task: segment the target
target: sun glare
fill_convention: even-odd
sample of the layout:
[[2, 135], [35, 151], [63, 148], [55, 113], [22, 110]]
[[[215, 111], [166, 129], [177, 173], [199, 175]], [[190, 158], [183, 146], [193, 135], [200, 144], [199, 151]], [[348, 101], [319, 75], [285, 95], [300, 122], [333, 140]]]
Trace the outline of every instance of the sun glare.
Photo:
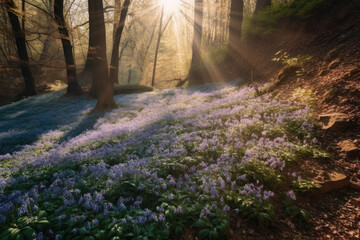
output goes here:
[[164, 10], [169, 13], [173, 13], [179, 10], [180, 6], [180, 4], [181, 0], [160, 0], [161, 5], [165, 6], [164, 7]]

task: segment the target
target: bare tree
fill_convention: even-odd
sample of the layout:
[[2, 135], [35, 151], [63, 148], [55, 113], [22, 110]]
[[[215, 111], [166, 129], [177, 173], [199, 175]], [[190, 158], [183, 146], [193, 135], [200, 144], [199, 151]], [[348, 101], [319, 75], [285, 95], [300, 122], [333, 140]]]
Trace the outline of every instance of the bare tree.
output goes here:
[[162, 7], [160, 19], [159, 29], [157, 42], [155, 51], [154, 64], [153, 69], [153, 73], [152, 77], [151, 86], [154, 86], [155, 84], [156, 69], [157, 65], [158, 53], [161, 39], [162, 33], [162, 28], [164, 13], [164, 4]]
[[123, 30], [124, 30], [125, 22], [128, 13], [128, 9], [130, 5], [131, 1], [132, 0], [125, 0], [124, 4], [122, 8], [119, 21], [117, 25], [116, 31], [114, 39], [112, 54], [111, 60], [110, 71], [110, 80], [115, 83], [118, 83], [119, 63], [119, 50], [120, 42]]
[[236, 58], [240, 55], [239, 54], [241, 39], [242, 29], [243, 17], [244, 1], [242, 0], [232, 0], [231, 3], [230, 17], [229, 32], [229, 37], [228, 54], [227, 52], [228, 57], [232, 58]]
[[95, 94], [97, 98], [96, 110], [104, 110], [114, 108], [116, 104], [113, 97], [114, 91], [114, 83], [110, 80], [108, 72], [107, 60], [106, 51], [106, 43], [105, 26], [104, 17], [103, 0], [88, 0], [89, 16], [89, 25], [90, 37], [93, 41], [93, 51], [94, 57], [92, 60], [92, 83], [91, 92]]
[[194, 0], [194, 34], [192, 46], [192, 59], [190, 67], [190, 70], [188, 78], [190, 82], [191, 85], [196, 84], [201, 81], [202, 76], [203, 78], [203, 63], [201, 55], [202, 29], [203, 31], [203, 0]]
[[195, 0], [194, 5], [194, 35], [192, 47], [192, 61], [191, 66], [197, 66], [201, 65], [202, 61], [201, 56], [201, 44], [202, 40], [203, 18], [203, 0]]
[[29, 59], [26, 44], [25, 34], [22, 28], [21, 28], [19, 19], [17, 15], [17, 8], [14, 0], [5, 0], [5, 4], [15, 39], [17, 50], [20, 60], [19, 62], [25, 84], [25, 88], [21, 96], [29, 96], [36, 95], [35, 83], [31, 72], [29, 68]]
[[63, 8], [64, 0], [55, 0], [54, 7], [55, 20], [56, 20], [62, 43], [66, 66], [68, 82], [67, 93], [69, 95], [78, 95], [82, 93], [81, 88], [77, 81], [76, 68], [73, 52], [73, 48], [69, 37], [69, 33], [65, 21], [63, 13]]

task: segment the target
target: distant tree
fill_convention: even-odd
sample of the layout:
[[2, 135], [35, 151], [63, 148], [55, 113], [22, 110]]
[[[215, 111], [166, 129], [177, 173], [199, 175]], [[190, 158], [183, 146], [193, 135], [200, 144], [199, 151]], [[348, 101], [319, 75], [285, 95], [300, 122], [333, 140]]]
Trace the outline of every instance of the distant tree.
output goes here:
[[95, 57], [95, 53], [94, 49], [95, 43], [92, 35], [90, 34], [89, 33], [88, 46], [87, 56], [86, 58], [85, 65], [83, 71], [83, 73], [88, 74], [90, 74], [92, 70], [92, 62]]
[[115, 41], [116, 33], [117, 29], [119, 25], [121, 14], [122, 8], [121, 4], [122, 5], [120, 0], [114, 0], [114, 7], [113, 28], [113, 41]]
[[[54, 15], [54, 1], [52, 0], [47, 0], [47, 4], [48, 4], [47, 8], [43, 10], [48, 14], [45, 14], [44, 18], [46, 19], [44, 22], [44, 30], [43, 30], [46, 35], [43, 44], [43, 48], [40, 55], [40, 61], [47, 61], [52, 50], [58, 47], [58, 42], [54, 41], [54, 37], [53, 37], [56, 33], [57, 30], [53, 20], [54, 20], [55, 16]], [[44, 4], [46, 2], [43, 0]]]
[[203, 63], [201, 55], [202, 29], [203, 31], [203, 0], [194, 0], [194, 35], [192, 45], [192, 59], [190, 67], [190, 71], [188, 79], [191, 81], [190, 84], [195, 84], [199, 82], [201, 82], [201, 74]]
[[73, 48], [69, 37], [69, 33], [65, 21], [63, 11], [64, 4], [64, 0], [55, 0], [54, 7], [54, 12], [56, 23], [57, 23], [62, 43], [65, 60], [67, 73], [68, 82], [67, 93], [69, 95], [78, 95], [82, 93], [81, 88], [77, 81], [76, 68], [73, 52]]
[[93, 55], [91, 71], [92, 75], [92, 82], [91, 93], [95, 94], [97, 98], [96, 110], [103, 110], [110, 109], [116, 106], [113, 96], [114, 92], [114, 83], [110, 80], [108, 72], [107, 58], [106, 53], [106, 42], [103, 1], [101, 0], [88, 0], [89, 18], [89, 31], [90, 37], [93, 41]]
[[161, 11], [159, 27], [158, 36], [155, 52], [154, 63], [153, 68], [153, 72], [152, 77], [151, 86], [154, 86], [155, 84], [156, 69], [157, 67], [158, 53], [160, 45], [160, 43], [163, 31], [162, 29], [164, 14], [164, 6], [163, 4]]
[[122, 8], [118, 24], [116, 26], [114, 38], [110, 68], [110, 80], [115, 83], [118, 83], [119, 65], [119, 52], [120, 42], [123, 30], [125, 25], [125, 21], [127, 16], [129, 7], [131, 2], [131, 0], [125, 0], [124, 4]]
[[229, 35], [228, 54], [227, 52], [228, 57], [232, 58], [236, 58], [239, 57], [239, 53], [242, 33], [243, 15], [244, 5], [244, 1], [242, 0], [232, 0], [231, 3], [230, 14]]
[[203, 0], [195, 0], [194, 5], [194, 35], [192, 47], [192, 61], [191, 65], [194, 66], [200, 66], [202, 62], [201, 53], [202, 32], [203, 26]]
[[271, 6], [271, 0], [257, 0], [256, 3], [255, 12], [254, 12], [255, 14], [265, 9], [266, 7]]
[[29, 96], [36, 95], [36, 91], [34, 79], [32, 74], [29, 68], [29, 59], [26, 44], [25, 34], [23, 30], [20, 25], [20, 22], [18, 16], [18, 9], [15, 4], [14, 0], [5, 0], [5, 5], [10, 21], [12, 29], [15, 39], [17, 51], [20, 59], [20, 66], [24, 80], [25, 84], [25, 88], [21, 95], [24, 96]]

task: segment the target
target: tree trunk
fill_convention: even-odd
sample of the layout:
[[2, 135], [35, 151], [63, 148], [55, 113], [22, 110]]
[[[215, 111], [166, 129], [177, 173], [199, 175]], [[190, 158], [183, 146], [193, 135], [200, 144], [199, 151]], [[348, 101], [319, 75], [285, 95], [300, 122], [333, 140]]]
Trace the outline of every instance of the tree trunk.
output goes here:
[[228, 51], [227, 56], [231, 58], [238, 58], [240, 53], [239, 54], [240, 49], [241, 37], [242, 29], [243, 17], [244, 1], [242, 0], [232, 0], [231, 3], [230, 17], [229, 30], [229, 38]]
[[131, 80], [132, 71], [132, 67], [133, 66], [129, 65], [128, 79], [128, 84], [130, 84]]
[[[93, 37], [90, 33], [89, 35], [89, 39], [87, 55], [85, 62], [84, 69], [83, 68], [83, 73], [86, 75], [90, 75], [92, 70], [92, 61], [95, 57], [93, 56], [95, 55], [94, 48], [95, 44], [94, 43]], [[118, 1], [120, 0], [115, 0]]]
[[69, 95], [80, 95], [82, 92], [81, 88], [77, 81], [76, 71], [76, 67], [73, 54], [72, 46], [70, 41], [69, 34], [65, 21], [63, 13], [63, 4], [64, 0], [55, 0], [54, 9], [55, 18], [58, 25], [58, 29], [61, 36], [61, 38], [65, 60], [67, 73], [68, 82], [67, 93]]
[[257, 0], [255, 10], [254, 14], [255, 12], [255, 14], [266, 9], [266, 7], [271, 6], [271, 0]]
[[118, 83], [119, 62], [119, 50], [120, 42], [122, 34], [124, 28], [129, 6], [131, 2], [131, 0], [125, 0], [124, 5], [121, 11], [120, 18], [118, 23], [114, 40], [112, 53], [110, 69], [110, 80], [115, 83]]
[[119, 0], [115, 0], [114, 14], [113, 31], [113, 41], [115, 41], [116, 33], [119, 25], [121, 13], [121, 1]]
[[192, 58], [189, 76], [188, 78], [190, 82], [191, 86], [202, 82], [203, 74], [203, 63], [201, 55], [202, 29], [203, 31], [203, 0], [195, 0], [194, 3], [194, 34], [192, 48]]
[[[22, 0], [22, 14], [24, 14], [25, 14], [26, 8], [26, 4], [25, 0]], [[23, 15], [22, 18], [22, 29], [25, 33], [25, 16]]]
[[17, 49], [20, 60], [20, 67], [24, 78], [25, 86], [25, 91], [20, 95], [25, 96], [29, 96], [36, 95], [35, 83], [31, 72], [29, 68], [29, 59], [26, 47], [26, 43], [25, 34], [23, 30], [20, 25], [20, 22], [16, 13], [17, 8], [16, 7], [14, 0], [5, 0], [6, 7], [12, 28], [15, 39]]
[[201, 55], [202, 30], [203, 26], [202, 24], [203, 22], [203, 0], [195, 0], [194, 5], [195, 9], [194, 10], [194, 35], [192, 49], [192, 59], [191, 66], [200, 66], [202, 62]]
[[84, 68], [83, 71], [83, 72], [85, 75], [89, 73], [91, 73], [92, 60], [94, 59], [94, 53], [93, 48], [94, 44], [90, 36], [89, 37], [89, 43], [87, 55]]
[[160, 21], [159, 32], [156, 46], [155, 53], [154, 61], [153, 72], [151, 86], [154, 87], [155, 83], [156, 69], [157, 65], [158, 53], [159, 48], [162, 34], [162, 28], [164, 13], [164, 6], [163, 4], [161, 12]]
[[[58, 49], [60, 49], [60, 45], [58, 43], [57, 39], [55, 40], [54, 36], [58, 36], [58, 31], [59, 25], [56, 21], [54, 14], [54, 1], [52, 0], [47, 0], [48, 4], [47, 10], [48, 14], [44, 17], [44, 25], [47, 25], [46, 26], [42, 31], [46, 34], [45, 39], [43, 42], [43, 48], [40, 55], [40, 59], [39, 59], [41, 62], [48, 61], [50, 56], [50, 54], [53, 58], [57, 52], [58, 54]], [[45, 2], [44, 0], [42, 1]]]
[[90, 36], [93, 41], [93, 47], [94, 57], [92, 60], [92, 92], [96, 93], [97, 101], [96, 110], [104, 110], [114, 108], [116, 104], [113, 97], [114, 91], [114, 83], [110, 81], [108, 71], [106, 51], [106, 36], [104, 18], [103, 0], [88, 0], [89, 16], [89, 28]]

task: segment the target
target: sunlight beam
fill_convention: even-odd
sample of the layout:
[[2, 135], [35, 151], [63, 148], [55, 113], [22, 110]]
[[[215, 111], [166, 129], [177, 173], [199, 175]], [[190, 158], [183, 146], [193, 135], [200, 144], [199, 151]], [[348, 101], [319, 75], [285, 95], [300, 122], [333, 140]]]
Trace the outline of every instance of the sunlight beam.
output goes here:
[[160, 5], [164, 6], [164, 9], [166, 13], [170, 13], [171, 14], [175, 12], [179, 11], [180, 7], [181, 0], [160, 0]]

